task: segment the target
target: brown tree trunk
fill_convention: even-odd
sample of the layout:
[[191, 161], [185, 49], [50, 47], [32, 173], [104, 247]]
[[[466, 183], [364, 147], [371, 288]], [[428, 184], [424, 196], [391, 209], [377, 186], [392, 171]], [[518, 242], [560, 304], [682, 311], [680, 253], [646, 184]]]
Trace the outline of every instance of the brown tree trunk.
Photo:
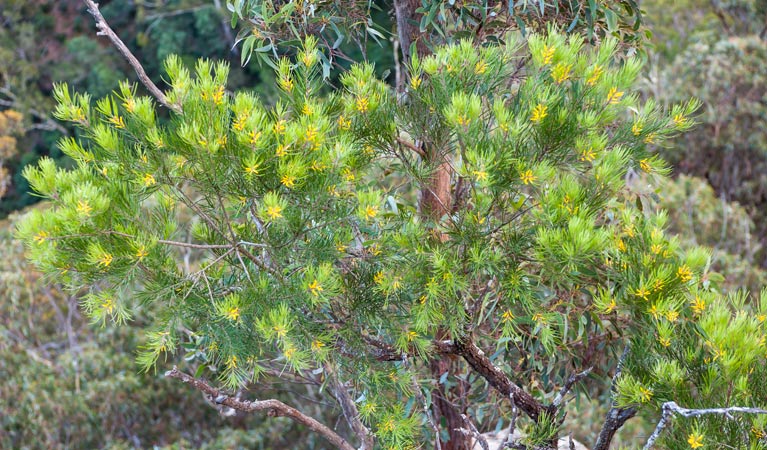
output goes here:
[[[465, 401], [467, 394], [467, 387], [460, 382], [456, 386], [448, 389], [447, 383], [441, 384], [437, 383], [432, 391], [432, 411], [435, 424], [442, 429], [447, 431], [448, 440], [434, 443], [437, 449], [446, 450], [471, 450], [473, 442], [472, 438], [458, 430], [469, 428], [460, 415], [465, 412]], [[427, 184], [422, 187], [419, 204], [421, 215], [437, 224], [445, 214], [450, 214], [452, 202], [452, 173], [449, 156], [441, 153], [440, 149], [430, 148], [423, 148], [425, 154], [424, 163], [435, 168]], [[402, 61], [406, 65], [411, 62], [411, 46], [421, 58], [430, 52], [419, 32], [420, 14], [415, 11], [421, 5], [421, 0], [394, 0], [396, 20], [399, 41], [403, 56]], [[438, 380], [446, 373], [454, 373], [458, 362], [443, 354], [436, 354], [430, 362], [430, 370], [434, 380]], [[439, 339], [450, 339], [446, 330], [438, 330]], [[448, 236], [439, 234], [436, 238], [445, 241]], [[397, 86], [401, 91], [404, 86]]]

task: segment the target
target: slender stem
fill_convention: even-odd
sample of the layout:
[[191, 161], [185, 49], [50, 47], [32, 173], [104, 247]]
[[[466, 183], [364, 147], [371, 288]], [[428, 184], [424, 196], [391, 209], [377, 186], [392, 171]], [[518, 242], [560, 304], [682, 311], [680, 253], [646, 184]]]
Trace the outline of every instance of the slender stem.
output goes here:
[[691, 409], [683, 408], [672, 401], [663, 404], [661, 418], [653, 432], [650, 436], [643, 450], [648, 450], [652, 448], [655, 442], [660, 436], [663, 430], [668, 424], [671, 418], [675, 414], [686, 418], [697, 417], [705, 415], [722, 415], [731, 420], [735, 420], [731, 413], [758, 414], [767, 414], [767, 410], [757, 408], [743, 407], [705, 408], [707, 409]]
[[288, 417], [304, 425], [313, 431], [318, 433], [333, 445], [342, 450], [355, 450], [353, 446], [330, 428], [313, 418], [282, 402], [274, 399], [250, 401], [242, 400], [226, 394], [202, 380], [193, 377], [180, 371], [176, 367], [165, 373], [165, 377], [178, 379], [211, 397], [215, 403], [243, 412], [265, 411], [271, 416], [283, 416]]
[[100, 12], [98, 4], [91, 0], [83, 0], [89, 13], [94, 17], [98, 31], [97, 35], [106, 36], [124, 57], [135, 71], [140, 81], [159, 102], [166, 107], [180, 114], [182, 109], [177, 105], [169, 103], [165, 95], [152, 81], [148, 76], [141, 64], [115, 32], [110, 27]]

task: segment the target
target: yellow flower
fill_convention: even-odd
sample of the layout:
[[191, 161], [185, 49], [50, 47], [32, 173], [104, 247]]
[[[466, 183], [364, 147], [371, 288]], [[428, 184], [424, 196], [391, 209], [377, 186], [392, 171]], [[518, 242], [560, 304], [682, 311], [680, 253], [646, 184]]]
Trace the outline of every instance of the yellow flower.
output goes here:
[[236, 355], [231, 355], [227, 360], [226, 364], [228, 368], [232, 369], [237, 367], [238, 365], [238, 359]]
[[475, 65], [474, 70], [475, 74], [480, 75], [484, 74], [487, 70], [488, 66], [486, 62], [479, 60]]
[[286, 328], [281, 325], [277, 325], [273, 327], [273, 331], [276, 333], [277, 337], [281, 337], [280, 338], [285, 336], [287, 332]]
[[643, 125], [639, 122], [635, 122], [632, 126], [632, 128], [631, 130], [634, 136], [639, 136], [641, 133], [643, 129]]
[[358, 96], [355, 103], [357, 111], [364, 114], [368, 111], [369, 107], [369, 102], [367, 98], [368, 97], [364, 97], [360, 96], [359, 98]]
[[364, 211], [365, 218], [368, 220], [372, 220], [373, 219], [377, 216], [378, 212], [377, 208], [376, 208], [372, 206], [367, 206]]
[[313, 115], [314, 111], [312, 107], [308, 104], [310, 103], [304, 103], [302, 110], [302, 114], [309, 116]]
[[572, 64], [568, 64], [566, 65], [562, 63], [558, 63], [552, 71], [552, 77], [555, 82], [559, 84], [569, 79], [571, 74]]
[[351, 121], [350, 119], [346, 119], [342, 114], [338, 119], [338, 125], [341, 130], [348, 130], [351, 126]]
[[604, 71], [603, 67], [597, 64], [594, 68], [591, 75], [587, 80], [587, 82], [586, 82], [588, 86], [594, 86], [604, 72]]
[[539, 123], [542, 120], [547, 116], [547, 106], [543, 104], [539, 103], [534, 109], [530, 120], [535, 123]]
[[755, 438], [757, 439], [761, 439], [766, 436], [765, 435], [764, 431], [761, 429], [756, 427], [756, 425], [753, 425], [751, 429], [752, 434], [754, 434]]
[[475, 170], [472, 172], [475, 177], [477, 181], [483, 182], [488, 180], [488, 175], [486, 171], [482, 170]]
[[373, 280], [375, 283], [379, 285], [383, 283], [385, 277], [383, 271], [379, 271], [374, 277]]
[[514, 314], [509, 310], [506, 310], [502, 315], [502, 321], [505, 322], [510, 322], [514, 320], [515, 318]]
[[393, 419], [390, 418], [385, 421], [379, 425], [379, 430], [382, 432], [386, 433], [391, 432], [395, 429], [396, 425], [396, 424]]
[[122, 129], [126, 128], [125, 122], [121, 116], [114, 116], [109, 119], [108, 122], [114, 125], [117, 129]]
[[643, 287], [639, 287], [634, 291], [634, 295], [643, 299], [648, 300], [648, 296], [650, 295], [650, 291]]
[[624, 252], [627, 250], [626, 246], [623, 240], [622, 239], [618, 239], [616, 243], [616, 245], [619, 251]]
[[520, 177], [523, 184], [528, 185], [532, 184], [536, 179], [536, 178], [533, 173], [532, 170], [528, 169], [522, 173]]
[[244, 170], [247, 176], [254, 176], [258, 174], [260, 167], [260, 163], [256, 162], [252, 163], [252, 164], [244, 166]]
[[243, 131], [245, 127], [248, 117], [245, 115], [241, 115], [236, 118], [232, 125], [232, 128], [236, 131]]
[[616, 104], [620, 101], [624, 94], [624, 92], [622, 91], [618, 91], [617, 87], [612, 87], [608, 92], [607, 96], [607, 100], [608, 104]]
[[691, 305], [691, 307], [693, 311], [696, 315], [700, 314], [705, 310], [706, 306], [705, 300], [702, 299], [698, 296], [696, 296], [693, 301]]
[[671, 322], [675, 322], [678, 318], [680, 313], [674, 310], [671, 310], [666, 313], [666, 318]]
[[349, 168], [345, 168], [342, 172], [342, 176], [344, 177], [345, 181], [352, 182], [353, 182], [356, 178], [354, 174]]
[[647, 173], [651, 173], [652, 172], [652, 168], [647, 158], [640, 160], [640, 168]]
[[654, 144], [656, 139], [656, 133], [650, 133], [645, 137], [644, 142], [647, 144]]
[[81, 200], [77, 201], [76, 211], [80, 214], [85, 216], [89, 216], [92, 210], [92, 208], [87, 201]]
[[325, 346], [326, 345], [322, 342], [318, 340], [314, 340], [311, 345], [311, 347], [312, 351], [317, 352], [321, 351]]
[[659, 337], [659, 343], [664, 347], [669, 347], [671, 344], [670, 338], [664, 337]]
[[470, 124], [471, 120], [471, 119], [462, 115], [459, 115], [456, 120], [458, 124], [464, 127], [466, 127]]
[[113, 260], [113, 256], [109, 253], [105, 253], [97, 260], [98, 264], [106, 268], [110, 265]]
[[679, 267], [677, 271], [677, 275], [681, 282], [685, 283], [689, 281], [693, 278], [693, 274], [690, 268], [686, 265], [683, 265]]
[[323, 290], [322, 286], [320, 284], [317, 279], [316, 279], [312, 281], [312, 282], [308, 287], [309, 290], [313, 296], [318, 297]]
[[409, 331], [407, 334], [407, 339], [410, 343], [411, 342], [418, 336], [417, 332], [413, 331]]
[[550, 64], [553, 58], [555, 51], [556, 50], [554, 46], [545, 46], [544, 44], [541, 55], [543, 64], [546, 65]]
[[46, 231], [42, 230], [36, 234], [33, 238], [33, 241], [38, 244], [42, 244], [48, 237], [49, 235]]
[[347, 248], [348, 247], [344, 244], [339, 242], [339, 243], [336, 244], [336, 249], [339, 253], [343, 253], [346, 252]]
[[145, 187], [149, 187], [157, 183], [156, 182], [156, 181], [152, 174], [145, 174], [143, 178], [143, 183]]
[[273, 126], [273, 130], [275, 134], [279, 135], [284, 133], [286, 129], [286, 121], [283, 119], [281, 119], [276, 122], [275, 122]]
[[540, 313], [535, 313], [531, 318], [533, 321], [538, 322], [544, 325], [547, 324], [547, 320], [545, 316], [544, 315]]
[[131, 97], [124, 100], [123, 104], [124, 108], [130, 113], [134, 112], [135, 106], [135, 99]]
[[236, 321], [239, 319], [240, 315], [240, 311], [239, 307], [234, 306], [236, 307], [231, 307], [225, 312], [224, 316], [228, 319], [232, 321]]
[[113, 313], [114, 309], [115, 309], [116, 303], [113, 297], [109, 296], [104, 299], [104, 300], [101, 304], [103, 311], [109, 314]]
[[281, 178], [281, 183], [286, 187], [290, 189], [291, 188], [295, 187], [296, 178], [294, 176], [285, 174]]
[[293, 355], [294, 355], [296, 350], [294, 346], [291, 345], [286, 348], [285, 348], [284, 352], [283, 352], [286, 359], [291, 359]]
[[640, 387], [640, 395], [642, 402], [647, 402], [651, 400], [653, 394], [652, 390], [644, 387]]
[[377, 256], [381, 254], [381, 251], [377, 243], [375, 243], [371, 245], [368, 250], [373, 256]]
[[590, 162], [594, 161], [596, 157], [596, 153], [594, 152], [593, 148], [590, 147], [589, 149], [585, 150], [581, 153], [580, 161], [586, 162]]
[[411, 89], [416, 90], [421, 86], [422, 82], [422, 80], [420, 76], [413, 76], [410, 81], [410, 85]]
[[294, 83], [292, 79], [288, 77], [284, 77], [279, 79], [278, 82], [281, 88], [285, 91], [289, 93], [293, 90], [294, 87]]
[[689, 435], [687, 443], [690, 445], [690, 448], [695, 449], [699, 448], [703, 446], [703, 440], [704, 436], [698, 432], [694, 432]]
[[267, 217], [269, 217], [270, 220], [274, 220], [283, 217], [282, 213], [283, 209], [282, 207], [278, 205], [273, 205], [275, 206], [271, 206], [267, 207], [266, 213]]
[[135, 254], [136, 259], [139, 261], [144, 260], [142, 259], [148, 255], [148, 251], [146, 249], [144, 245], [140, 245]]
[[262, 134], [260, 131], [254, 131], [256, 130], [249, 132], [250, 141], [249, 139], [250, 144], [255, 145], [259, 142], [260, 139]]
[[653, 244], [651, 247], [651, 252], [656, 255], [660, 254], [663, 250], [663, 246], [659, 244]]
[[688, 122], [688, 120], [683, 114], [679, 113], [674, 116], [673, 121], [673, 122], [675, 126], [680, 128], [686, 126]]
[[216, 105], [220, 105], [223, 101], [224, 95], [224, 88], [223, 86], [219, 86], [213, 94], [212, 97], [213, 100]]

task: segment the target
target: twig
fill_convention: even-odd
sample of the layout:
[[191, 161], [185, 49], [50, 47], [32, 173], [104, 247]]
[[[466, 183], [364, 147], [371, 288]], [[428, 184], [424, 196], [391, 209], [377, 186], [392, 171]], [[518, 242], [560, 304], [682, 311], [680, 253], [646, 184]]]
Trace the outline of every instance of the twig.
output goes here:
[[374, 437], [368, 428], [364, 425], [360, 419], [360, 414], [354, 401], [350, 396], [347, 388], [340, 380], [333, 367], [329, 363], [324, 365], [324, 369], [330, 382], [333, 393], [340, 406], [344, 416], [351, 428], [359, 438], [361, 444], [359, 450], [373, 450], [375, 443]]
[[94, 17], [98, 31], [96, 35], [106, 36], [134, 69], [140, 81], [159, 102], [166, 107], [178, 113], [182, 113], [181, 106], [169, 103], [165, 95], [151, 80], [140, 63], [123, 42], [111, 28], [101, 14], [97, 3], [92, 0], [83, 0], [89, 13]]
[[503, 450], [505, 448], [514, 448], [515, 444], [514, 439], [514, 435], [516, 426], [516, 422], [519, 415], [519, 411], [514, 400], [513, 395], [509, 396], [512, 408], [512, 414], [510, 423], [509, 428], [509, 433], [507, 437], [506, 442], [502, 443], [499, 450]]
[[552, 402], [552, 407], [559, 408], [561, 404], [568, 392], [572, 389], [573, 385], [577, 383], [584, 378], [589, 375], [593, 368], [592, 366], [584, 371], [571, 375], [565, 383], [563, 387]]
[[469, 425], [470, 429], [460, 428], [457, 430], [466, 435], [474, 437], [481, 446], [483, 450], [489, 450], [489, 445], [486, 439], [479, 432], [476, 427], [466, 414], [461, 414], [461, 418], [463, 419], [465, 423]]
[[643, 450], [649, 450], [654, 444], [663, 430], [668, 424], [672, 416], [676, 414], [686, 418], [696, 417], [713, 414], [722, 415], [731, 420], [735, 420], [731, 413], [760, 414], [767, 414], [767, 410], [757, 408], [743, 407], [708, 408], [706, 409], [689, 409], [680, 407], [676, 402], [671, 401], [663, 404], [661, 418], [652, 434], [650, 436]]
[[166, 372], [165, 376], [169, 378], [176, 378], [211, 397], [216, 404], [223, 405], [242, 412], [267, 411], [268, 415], [277, 417], [282, 416], [288, 417], [302, 424], [321, 435], [329, 442], [338, 448], [344, 450], [355, 450], [353, 446], [330, 428], [322, 424], [315, 419], [304, 414], [298, 410], [280, 401], [274, 399], [253, 401], [241, 400], [226, 394], [202, 380], [193, 377], [180, 371], [175, 367], [171, 370]]

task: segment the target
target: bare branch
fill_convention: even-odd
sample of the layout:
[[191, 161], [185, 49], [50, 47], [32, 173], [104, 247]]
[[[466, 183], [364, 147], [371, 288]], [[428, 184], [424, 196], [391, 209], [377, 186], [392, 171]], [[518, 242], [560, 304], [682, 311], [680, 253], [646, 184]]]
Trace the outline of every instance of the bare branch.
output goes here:
[[268, 415], [289, 417], [321, 435], [329, 442], [341, 450], [355, 450], [353, 446], [330, 428], [322, 424], [315, 419], [284, 403], [274, 399], [250, 401], [237, 399], [236, 397], [228, 395], [202, 380], [195, 378], [180, 371], [175, 367], [171, 370], [166, 372], [165, 377], [175, 378], [212, 397], [215, 403], [243, 412], [266, 411]]
[[565, 383], [562, 389], [557, 395], [553, 401], [552, 406], [556, 408], [559, 408], [565, 397], [575, 384], [587, 376], [593, 370], [593, 366], [584, 371], [571, 375]]
[[332, 391], [342, 410], [343, 414], [351, 428], [359, 438], [361, 443], [359, 450], [373, 450], [375, 443], [374, 437], [366, 426], [361, 422], [359, 412], [355, 403], [350, 396], [347, 388], [340, 380], [336, 372], [330, 364], [325, 364], [324, 368], [330, 382]]
[[106, 36], [134, 69], [140, 81], [159, 102], [166, 107], [178, 113], [182, 113], [179, 105], [169, 103], [165, 95], [151, 80], [140, 63], [123, 42], [111, 28], [101, 14], [97, 3], [92, 0], [83, 0], [89, 13], [94, 17], [98, 31], [96, 35]]
[[650, 450], [659, 437], [663, 430], [668, 424], [672, 416], [676, 414], [686, 418], [696, 417], [713, 414], [718, 415], [722, 415], [731, 420], [735, 420], [731, 413], [756, 414], [767, 414], [767, 410], [757, 408], [743, 407], [732, 407], [699, 409], [689, 409], [680, 407], [676, 402], [671, 401], [663, 404], [661, 417], [655, 429], [648, 439], [648, 440], [643, 450]]
[[476, 427], [466, 414], [461, 414], [461, 418], [463, 419], [465, 423], [469, 425], [470, 429], [463, 428], [459, 428], [458, 431], [468, 436], [471, 436], [475, 438], [482, 448], [484, 450], [490, 450], [489, 445], [487, 441], [483, 435], [478, 431]]

